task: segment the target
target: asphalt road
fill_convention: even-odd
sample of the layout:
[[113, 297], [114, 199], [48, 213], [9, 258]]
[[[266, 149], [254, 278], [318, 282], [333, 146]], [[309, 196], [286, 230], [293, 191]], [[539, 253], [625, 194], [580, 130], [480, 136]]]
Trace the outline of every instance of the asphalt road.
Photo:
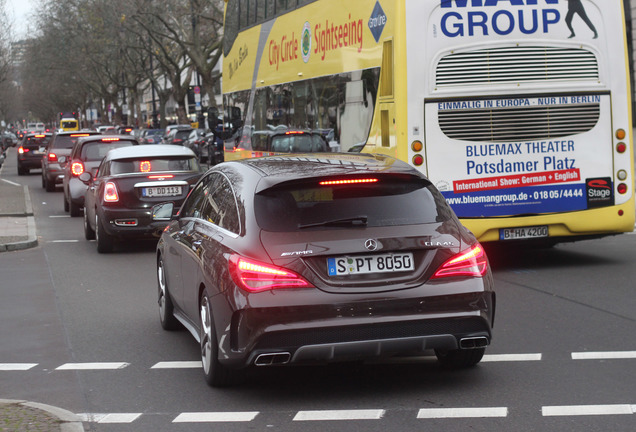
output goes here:
[[41, 188], [39, 170], [28, 176], [17, 176], [10, 160], [2, 177], [30, 186], [40, 246], [34, 249], [0, 254], [0, 398], [29, 400], [54, 405], [82, 416], [86, 430], [97, 431], [322, 431], [514, 431], [634, 431], [636, 421], [636, 323], [635, 267], [636, 234], [560, 245], [550, 249], [491, 251], [498, 300], [493, 342], [483, 362], [471, 370], [452, 372], [441, 370], [433, 358], [404, 359], [374, 364], [260, 369], [251, 371], [248, 382], [231, 389], [212, 389], [205, 384], [199, 365], [198, 345], [186, 331], [164, 332], [158, 323], [153, 242], [129, 244], [112, 254], [98, 255], [95, 243], [83, 239], [82, 218], [71, 218], [63, 211], [62, 192], [47, 193]]

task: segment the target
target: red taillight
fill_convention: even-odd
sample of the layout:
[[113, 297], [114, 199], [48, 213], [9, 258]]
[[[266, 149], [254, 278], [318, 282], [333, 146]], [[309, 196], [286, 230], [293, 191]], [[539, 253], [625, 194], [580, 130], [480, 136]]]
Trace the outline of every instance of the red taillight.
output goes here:
[[323, 186], [338, 185], [355, 184], [374, 183], [378, 182], [378, 178], [364, 178], [362, 179], [355, 179], [339, 180], [335, 180], [325, 181], [319, 182], [319, 185]]
[[57, 155], [53, 153], [49, 153], [48, 156], [48, 161], [51, 162], [56, 162], [58, 160]]
[[148, 176], [148, 179], [165, 179], [172, 178], [175, 176], [171, 174], [166, 174], [164, 175], [152, 175]]
[[284, 133], [286, 134], [284, 135], [291, 135], [300, 134], [304, 134], [304, 132], [302, 131], [289, 131]]
[[114, 182], [107, 182], [104, 187], [104, 201], [107, 202], [118, 202], [119, 200], [117, 188]]
[[179, 138], [173, 140], [173, 144], [175, 144], [183, 142], [183, 140], [181, 139], [177, 139]]
[[80, 176], [84, 171], [84, 167], [82, 163], [80, 162], [73, 162], [71, 166], [71, 173], [75, 176]]
[[234, 280], [239, 287], [250, 292], [260, 292], [274, 289], [291, 288], [308, 288], [313, 286], [299, 275], [286, 269], [272, 265], [244, 258], [234, 254], [230, 259], [230, 272]]
[[18, 152], [19, 154], [23, 154], [29, 151], [28, 147], [27, 149], [26, 149], [21, 146], [20, 148], [19, 146]]
[[104, 142], [111, 142], [118, 141], [121, 139], [117, 138], [102, 138], [101, 141]]
[[487, 258], [481, 245], [477, 244], [471, 248], [458, 254], [445, 262], [435, 273], [431, 279], [447, 277], [479, 277], [484, 275], [488, 268]]

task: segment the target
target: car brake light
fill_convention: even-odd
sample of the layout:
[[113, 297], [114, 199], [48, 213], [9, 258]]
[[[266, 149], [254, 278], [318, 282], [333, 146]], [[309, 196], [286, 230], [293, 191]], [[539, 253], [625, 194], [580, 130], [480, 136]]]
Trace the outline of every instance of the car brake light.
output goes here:
[[319, 185], [324, 186], [336, 185], [355, 184], [373, 183], [378, 182], [378, 178], [366, 178], [362, 179], [357, 179], [337, 180], [323, 181], [319, 183]]
[[109, 142], [118, 141], [121, 139], [117, 138], [102, 138], [101, 141], [104, 142]]
[[42, 134], [40, 135], [35, 135], [35, 138], [43, 138], [46, 136]]
[[91, 135], [89, 134], [72, 134], [69, 136], [74, 137], [87, 137]]
[[29, 150], [28, 148], [26, 149], [21, 146], [18, 150], [18, 153], [21, 154], [28, 152]]
[[303, 134], [306, 132], [300, 131], [289, 131], [284, 133], [286, 134], [284, 135], [292, 135], [299, 134]]
[[80, 162], [73, 162], [71, 166], [71, 173], [75, 176], [80, 176], [84, 171], [84, 167], [82, 163]]
[[281, 267], [276, 266], [244, 258], [233, 254], [230, 258], [230, 273], [239, 287], [250, 292], [260, 292], [274, 289], [291, 288], [309, 288], [314, 286], [297, 274]]
[[447, 277], [478, 277], [483, 276], [486, 272], [488, 267], [487, 258], [484, 252], [483, 248], [479, 243], [471, 248], [458, 254], [445, 262], [433, 275], [432, 279]]
[[171, 174], [166, 174], [164, 175], [152, 175], [148, 176], [148, 179], [165, 179], [172, 178], [175, 176]]
[[146, 173], [151, 171], [151, 162], [149, 161], [141, 161], [139, 167], [140, 172]]
[[53, 153], [49, 153], [48, 156], [48, 161], [51, 162], [56, 162], [58, 160], [57, 155]]
[[104, 201], [107, 202], [117, 202], [119, 201], [118, 192], [115, 183], [111, 182], [107, 182], [105, 185], [104, 190]]

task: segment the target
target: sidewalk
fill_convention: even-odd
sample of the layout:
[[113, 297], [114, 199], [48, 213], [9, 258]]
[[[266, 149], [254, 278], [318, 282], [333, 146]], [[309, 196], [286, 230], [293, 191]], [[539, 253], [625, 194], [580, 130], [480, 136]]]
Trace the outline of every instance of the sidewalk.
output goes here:
[[[7, 179], [0, 177], [0, 252], [19, 250], [34, 247], [38, 245], [33, 212], [30, 195], [27, 186], [23, 186]], [[5, 173], [11, 170], [12, 167], [7, 166], [15, 159], [15, 149], [10, 149], [7, 153], [7, 159], [0, 170], [0, 173]]]
[[[17, 174], [15, 161], [16, 149], [7, 150], [7, 157], [0, 169], [0, 261], [4, 253], [38, 246], [34, 216], [28, 186], [23, 186], [3, 177], [8, 174]], [[71, 412], [53, 406], [20, 400], [14, 400], [0, 399], [0, 432], [83, 432], [84, 428], [81, 419]]]

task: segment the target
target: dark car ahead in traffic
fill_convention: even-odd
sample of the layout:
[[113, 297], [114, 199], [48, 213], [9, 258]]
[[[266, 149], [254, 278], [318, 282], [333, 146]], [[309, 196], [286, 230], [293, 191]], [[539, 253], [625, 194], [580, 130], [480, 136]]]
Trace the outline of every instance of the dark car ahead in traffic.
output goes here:
[[[160, 321], [165, 330], [185, 326], [200, 344], [205, 378], [212, 387], [231, 384], [247, 366], [258, 366], [355, 360], [435, 351], [439, 362], [450, 367], [468, 367], [479, 363], [492, 336], [495, 302], [492, 273], [484, 250], [471, 233], [463, 227], [438, 190], [420, 172], [395, 159], [379, 155], [338, 155], [332, 153], [289, 155], [248, 159], [222, 163], [210, 169], [195, 187], [162, 236], [156, 249]], [[168, 203], [155, 206], [155, 218], [170, 217], [172, 205]]]
[[41, 162], [47, 146], [51, 138], [51, 133], [45, 133], [37, 132], [35, 133], [28, 133], [24, 136], [18, 149], [17, 164], [18, 175], [24, 175], [29, 173], [31, 169], [41, 169]]
[[138, 145], [138, 141], [133, 136], [99, 135], [90, 136], [81, 138], [74, 144], [64, 168], [63, 186], [64, 196], [64, 210], [69, 213], [73, 217], [78, 217], [84, 205], [84, 198], [87, 187], [79, 178], [82, 173], [87, 172], [91, 173], [98, 168], [102, 160], [108, 151], [115, 148]]
[[99, 134], [95, 131], [73, 131], [71, 132], [58, 132], [54, 134], [47, 147], [41, 162], [42, 166], [42, 186], [47, 192], [51, 192], [55, 191], [56, 186], [63, 184], [64, 172], [63, 168], [68, 158], [75, 143], [80, 138]]
[[158, 238], [169, 221], [157, 221], [152, 219], [152, 206], [169, 199], [176, 208], [180, 207], [193, 185], [198, 181], [202, 173], [196, 157], [191, 150], [178, 146], [154, 145], [145, 145], [120, 148], [109, 151], [101, 164], [97, 173], [94, 177], [89, 173], [83, 173], [80, 177], [88, 186], [85, 196], [84, 225], [85, 236], [87, 240], [97, 239], [97, 251], [101, 253], [111, 252], [117, 240], [140, 238], [153, 236]]

